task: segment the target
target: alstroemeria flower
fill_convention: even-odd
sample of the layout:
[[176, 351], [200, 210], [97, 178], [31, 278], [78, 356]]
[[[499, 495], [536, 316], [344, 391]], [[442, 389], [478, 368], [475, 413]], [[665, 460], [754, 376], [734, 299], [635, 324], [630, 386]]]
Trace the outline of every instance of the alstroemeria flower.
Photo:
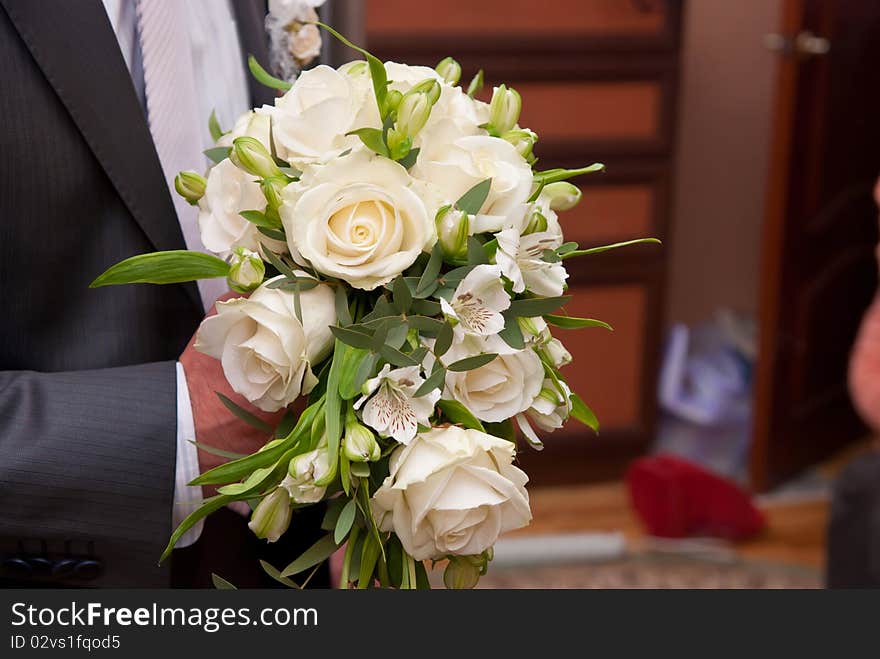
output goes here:
[[540, 296], [558, 296], [562, 294], [568, 274], [561, 262], [547, 262], [543, 257], [545, 251], [554, 249], [560, 245], [559, 238], [549, 232], [538, 232], [521, 236], [518, 228], [508, 228], [496, 234], [498, 249], [496, 253], [496, 261], [502, 272], [513, 284], [513, 291], [519, 293], [527, 290]]
[[425, 382], [420, 373], [420, 366], [409, 366], [392, 370], [390, 365], [386, 364], [376, 377], [367, 381], [364, 386], [364, 394], [355, 405], [356, 410], [366, 401], [362, 414], [363, 422], [384, 437], [390, 437], [402, 444], [406, 445], [416, 437], [418, 424], [428, 425], [428, 420], [441, 393], [437, 388], [423, 396], [416, 398], [413, 393]]
[[450, 302], [440, 298], [441, 309], [446, 317], [455, 320], [455, 331], [478, 336], [489, 336], [499, 333], [504, 327], [505, 322], [501, 312], [510, 307], [511, 301], [503, 285], [500, 265], [477, 265], [459, 284]]

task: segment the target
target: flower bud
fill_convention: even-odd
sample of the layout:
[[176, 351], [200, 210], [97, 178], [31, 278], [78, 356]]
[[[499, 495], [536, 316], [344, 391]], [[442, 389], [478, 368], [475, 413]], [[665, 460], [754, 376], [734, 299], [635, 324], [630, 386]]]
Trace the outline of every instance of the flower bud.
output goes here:
[[439, 82], [433, 78], [429, 78], [413, 86], [406, 94], [417, 94], [422, 93], [427, 95], [432, 106], [439, 100], [442, 91]]
[[236, 166], [255, 176], [263, 179], [283, 176], [271, 155], [266, 148], [258, 139], [248, 136], [242, 136], [234, 140], [230, 158]]
[[494, 134], [502, 135], [515, 127], [519, 118], [521, 110], [521, 98], [514, 88], [508, 88], [504, 84], [494, 89], [490, 105], [490, 113], [489, 124]]
[[265, 179], [260, 182], [261, 191], [266, 199], [268, 208], [266, 212], [271, 211], [277, 213], [283, 202], [281, 194], [288, 181], [282, 176]]
[[403, 94], [397, 90], [388, 90], [385, 100], [386, 115], [392, 112], [396, 112], [403, 98]]
[[253, 290], [261, 284], [265, 275], [265, 264], [257, 253], [242, 247], [237, 247], [230, 258], [230, 267], [227, 280], [231, 289], [243, 293]]
[[528, 129], [512, 129], [501, 135], [501, 138], [513, 145], [519, 154], [526, 159], [530, 159], [534, 145], [538, 139], [537, 134]]
[[550, 338], [542, 348], [545, 358], [549, 360], [557, 369], [572, 362], [572, 356], [569, 351], [565, 348], [561, 341], [555, 338]]
[[459, 81], [462, 71], [460, 64], [454, 59], [450, 57], [446, 57], [438, 63], [438, 64], [435, 68], [436, 72], [448, 83], [455, 86]]
[[258, 538], [265, 539], [269, 542], [276, 542], [288, 528], [291, 520], [291, 502], [290, 495], [284, 487], [278, 487], [273, 492], [262, 499], [253, 512], [248, 526]]
[[539, 337], [546, 328], [546, 323], [542, 318], [536, 317], [527, 317], [521, 316], [516, 318], [523, 334], [527, 337]]
[[547, 199], [551, 209], [555, 211], [564, 211], [573, 208], [580, 200], [582, 196], [582, 191], [575, 185], [567, 181], [558, 181], [547, 185], [542, 189], [541, 196]]
[[433, 105], [428, 95], [423, 93], [413, 94], [409, 93], [404, 95], [398, 108], [396, 127], [397, 130], [412, 137], [418, 134], [427, 121]]
[[523, 233], [525, 235], [547, 231], [548, 225], [547, 219], [543, 214], [538, 211], [533, 211], [529, 217], [529, 221]]
[[352, 462], [368, 462], [378, 460], [381, 456], [381, 450], [372, 432], [363, 425], [354, 420], [346, 422], [345, 433], [343, 444], [344, 455]]
[[189, 204], [196, 205], [205, 193], [206, 185], [207, 181], [204, 177], [193, 171], [183, 171], [176, 176], [174, 181], [175, 189]]
[[443, 578], [444, 584], [448, 589], [471, 589], [475, 587], [479, 581], [481, 574], [480, 563], [469, 559], [472, 557], [461, 557], [455, 556], [450, 558], [444, 572]]
[[445, 256], [450, 259], [462, 259], [466, 257], [467, 251], [467, 240], [470, 229], [470, 219], [467, 213], [456, 209], [451, 206], [445, 206], [438, 211], [435, 221], [438, 235], [438, 241]]

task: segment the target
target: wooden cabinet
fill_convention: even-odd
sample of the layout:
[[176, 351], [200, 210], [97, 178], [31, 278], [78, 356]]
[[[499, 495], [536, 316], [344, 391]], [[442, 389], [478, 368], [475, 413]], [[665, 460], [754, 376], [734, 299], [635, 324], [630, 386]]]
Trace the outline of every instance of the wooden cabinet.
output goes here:
[[[485, 70], [486, 86], [482, 97], [488, 101], [492, 86], [503, 82], [516, 88], [524, 99], [520, 124], [538, 132], [537, 154], [542, 168], [580, 166], [596, 161], [607, 163], [607, 173], [574, 179], [585, 194], [579, 207], [560, 215], [568, 237], [585, 247], [645, 236], [667, 237], [682, 4], [680, 0], [557, 0], [543, 4], [518, 0], [456, 0], [440, 3], [414, 3], [408, 0], [365, 0], [364, 15], [367, 47], [380, 58], [432, 66], [450, 54], [462, 64], [464, 85], [480, 67]], [[575, 423], [548, 437], [544, 453], [536, 457], [529, 449], [520, 455], [535, 483], [564, 483], [619, 476], [629, 460], [645, 450], [653, 436], [656, 412], [656, 378], [661, 347], [662, 309], [668, 246], [664, 249], [649, 245], [568, 262], [573, 300], [566, 310], [573, 315], [601, 318], [616, 327], [613, 333], [598, 329], [558, 333], [576, 359], [565, 374], [572, 386], [596, 412], [603, 426], [599, 438]]]

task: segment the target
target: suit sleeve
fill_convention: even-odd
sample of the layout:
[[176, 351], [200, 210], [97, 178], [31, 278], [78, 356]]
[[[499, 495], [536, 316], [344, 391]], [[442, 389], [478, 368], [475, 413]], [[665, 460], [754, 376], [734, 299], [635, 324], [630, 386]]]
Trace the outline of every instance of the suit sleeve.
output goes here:
[[163, 587], [169, 585], [169, 568], [156, 566], [170, 533], [175, 464], [177, 414], [175, 361], [170, 361], [99, 370], [51, 373], [0, 371], [0, 548], [7, 579], [14, 568], [27, 574], [27, 561], [34, 568], [30, 578], [58, 585], [134, 587]]

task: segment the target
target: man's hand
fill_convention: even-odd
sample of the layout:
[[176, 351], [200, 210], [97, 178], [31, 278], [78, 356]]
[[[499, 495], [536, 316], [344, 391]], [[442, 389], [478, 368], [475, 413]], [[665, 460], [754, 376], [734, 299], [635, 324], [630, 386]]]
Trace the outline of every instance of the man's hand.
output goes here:
[[[220, 392], [242, 407], [265, 421], [274, 428], [279, 422], [283, 412], [271, 413], [260, 411], [231, 389], [223, 373], [220, 361], [196, 351], [193, 347], [195, 334], [181, 356], [180, 361], [184, 367], [193, 414], [197, 442], [228, 451], [247, 454], [255, 451], [265, 444], [269, 436], [237, 418], [223, 404], [215, 392]], [[200, 472], [203, 472], [227, 461], [226, 459], [198, 450]], [[221, 296], [220, 301], [240, 296], [234, 292]], [[215, 315], [216, 311], [213, 305], [207, 316]]]

